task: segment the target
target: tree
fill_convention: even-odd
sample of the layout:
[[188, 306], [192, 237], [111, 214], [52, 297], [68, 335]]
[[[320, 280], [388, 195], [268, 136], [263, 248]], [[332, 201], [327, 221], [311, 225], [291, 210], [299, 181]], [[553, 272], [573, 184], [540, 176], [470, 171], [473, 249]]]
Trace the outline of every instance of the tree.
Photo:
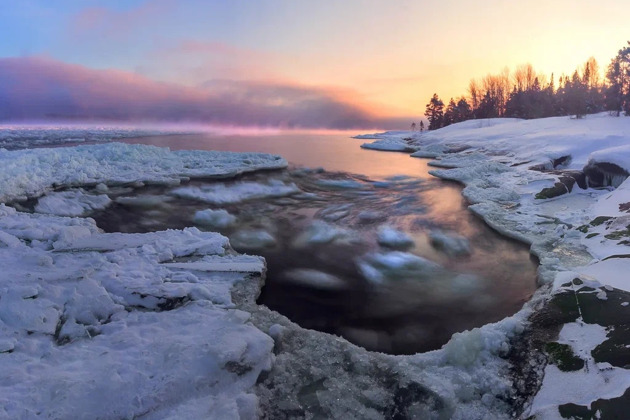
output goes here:
[[426, 104], [425, 115], [429, 121], [429, 130], [434, 130], [443, 127], [444, 110], [444, 104], [439, 98], [437, 94], [434, 94], [427, 105]]
[[411, 130], [412, 132], [416, 131], [416, 123], [414, 122], [412, 122], [411, 126]]
[[630, 115], [630, 63], [630, 40], [628, 46], [619, 50], [617, 56], [613, 58], [608, 67], [606, 76], [609, 83], [609, 87], [606, 92], [606, 108], [610, 111], [615, 111], [618, 117], [622, 111], [625, 111], [626, 115]]
[[574, 114], [577, 119], [582, 118], [587, 112], [587, 92], [588, 94], [587, 86], [584, 82], [584, 78], [579, 76], [578, 70], [575, 70], [573, 74], [570, 82], [567, 82], [565, 87], [566, 93], [566, 98], [567, 110], [570, 114]]
[[425, 127], [424, 124], [424, 123], [425, 122], [421, 121], [420, 120], [419, 127], [420, 132], [423, 132]]

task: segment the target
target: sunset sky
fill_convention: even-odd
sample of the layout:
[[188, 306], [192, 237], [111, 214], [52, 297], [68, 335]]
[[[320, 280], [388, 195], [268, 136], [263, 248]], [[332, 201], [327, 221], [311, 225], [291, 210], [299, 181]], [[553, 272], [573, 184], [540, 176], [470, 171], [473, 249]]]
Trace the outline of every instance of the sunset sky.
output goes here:
[[570, 73], [593, 55], [603, 69], [630, 37], [627, 20], [630, 9], [628, 0], [588, 1], [577, 0], [531, 1], [486, 0], [398, 1], [374, 0], [314, 1], [292, 0], [190, 0], [186, 1], [166, 0], [23, 0], [0, 2], [0, 96], [0, 119], [37, 118], [47, 115], [107, 116], [114, 118], [127, 113], [143, 117], [158, 114], [158, 118], [197, 119], [228, 125], [291, 125], [330, 128], [392, 128], [420, 117], [430, 96], [436, 91], [444, 100], [465, 93], [469, 80], [529, 62], [541, 73]]

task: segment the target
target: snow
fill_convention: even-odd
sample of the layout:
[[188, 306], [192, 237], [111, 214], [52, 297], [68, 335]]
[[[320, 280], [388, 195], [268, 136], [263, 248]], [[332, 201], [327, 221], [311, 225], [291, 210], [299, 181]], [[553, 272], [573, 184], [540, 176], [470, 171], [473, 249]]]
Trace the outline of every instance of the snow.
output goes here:
[[531, 407], [531, 414], [546, 416], [554, 414], [558, 405], [569, 403], [588, 406], [597, 399], [605, 398], [609, 399], [621, 396], [630, 385], [630, 376], [627, 370], [600, 363], [596, 364], [591, 355], [593, 349], [606, 340], [608, 334], [604, 328], [596, 324], [585, 324], [581, 322], [566, 323], [561, 330], [558, 342], [562, 344], [568, 344], [575, 355], [583, 359], [586, 364], [585, 368], [577, 371], [563, 372], [557, 366], [550, 364], [545, 369], [544, 378], [541, 390], [536, 396]]
[[198, 187], [184, 187], [175, 189], [170, 192], [174, 196], [202, 201], [208, 203], [221, 205], [238, 203], [249, 200], [280, 197], [292, 195], [300, 192], [299, 188], [293, 183], [287, 184], [278, 180], [271, 180], [267, 183], [249, 182], [239, 182], [232, 184], [226, 184], [222, 183], [206, 185]]

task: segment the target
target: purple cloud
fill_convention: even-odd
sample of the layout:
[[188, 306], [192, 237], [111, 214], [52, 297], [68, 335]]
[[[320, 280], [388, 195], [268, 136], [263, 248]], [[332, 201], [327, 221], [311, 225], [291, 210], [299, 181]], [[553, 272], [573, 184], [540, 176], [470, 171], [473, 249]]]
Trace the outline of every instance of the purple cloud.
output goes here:
[[113, 70], [97, 70], [43, 58], [0, 58], [0, 120], [31, 120], [70, 119], [134, 121], [189, 122], [223, 125], [341, 129], [402, 128], [408, 125], [410, 118], [381, 118], [367, 111], [361, 103], [348, 94], [330, 89], [307, 87], [278, 83], [249, 82], [216, 80], [195, 88], [153, 81], [137, 74]]

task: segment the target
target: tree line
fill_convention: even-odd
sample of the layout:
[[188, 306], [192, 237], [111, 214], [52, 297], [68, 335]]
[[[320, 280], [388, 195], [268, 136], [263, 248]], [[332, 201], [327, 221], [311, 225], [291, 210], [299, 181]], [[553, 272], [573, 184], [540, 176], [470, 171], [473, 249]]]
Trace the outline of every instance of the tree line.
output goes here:
[[601, 78], [600, 66], [592, 56], [570, 76], [562, 74], [556, 83], [553, 72], [550, 77], [536, 71], [531, 64], [519, 65], [513, 73], [506, 68], [498, 74], [489, 74], [480, 80], [472, 79], [468, 87], [468, 95], [455, 99], [451, 98], [447, 106], [435, 93], [426, 105], [425, 114], [429, 122], [428, 129], [433, 130], [455, 123], [472, 119], [506, 117], [530, 119], [556, 116], [573, 115], [577, 118], [581, 118], [587, 114], [608, 111], [617, 115], [630, 115], [630, 40], [627, 46], [619, 50], [606, 69], [605, 78]]

